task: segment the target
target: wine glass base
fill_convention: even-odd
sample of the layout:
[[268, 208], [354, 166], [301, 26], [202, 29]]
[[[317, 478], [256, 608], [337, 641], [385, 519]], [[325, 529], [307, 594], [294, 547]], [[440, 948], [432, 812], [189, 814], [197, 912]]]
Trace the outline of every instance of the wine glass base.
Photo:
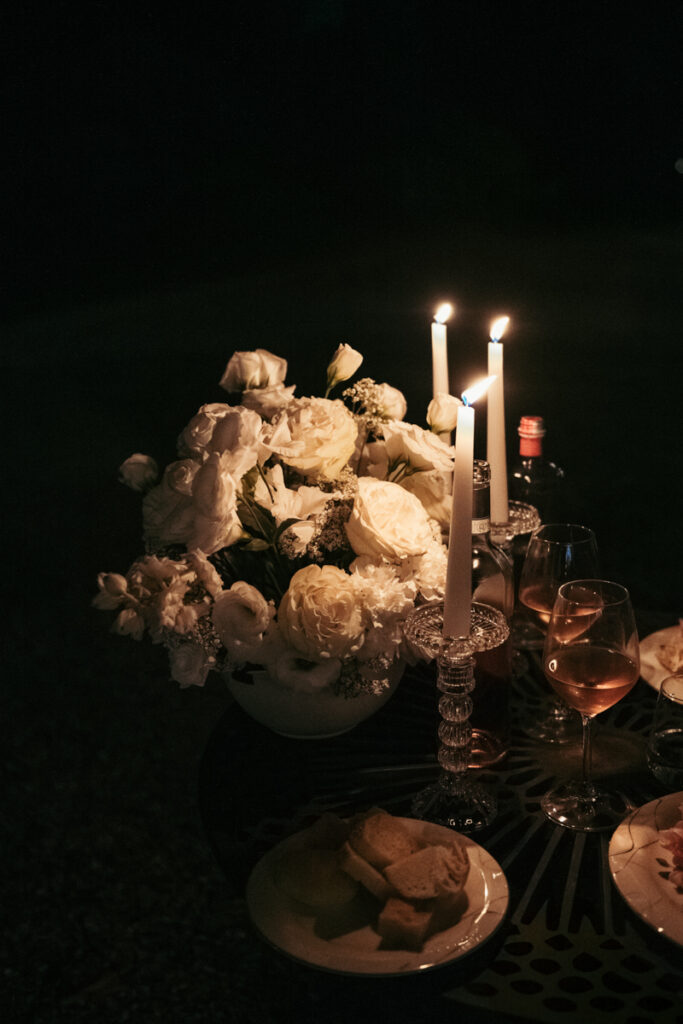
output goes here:
[[541, 809], [550, 820], [563, 827], [578, 831], [592, 832], [612, 830], [618, 826], [628, 814], [635, 808], [621, 793], [603, 790], [591, 784], [576, 781], [559, 785], [544, 796], [541, 801]]
[[520, 724], [521, 731], [529, 738], [548, 744], [564, 745], [580, 740], [581, 734], [581, 725], [579, 716], [567, 708], [550, 705], [546, 710], [546, 714], [541, 714], [537, 719], [530, 721], [525, 721]]
[[412, 802], [412, 813], [416, 818], [451, 828], [466, 833], [480, 830], [493, 822], [497, 813], [497, 801], [491, 792], [480, 784], [467, 779], [457, 780], [445, 772], [436, 782], [417, 793]]

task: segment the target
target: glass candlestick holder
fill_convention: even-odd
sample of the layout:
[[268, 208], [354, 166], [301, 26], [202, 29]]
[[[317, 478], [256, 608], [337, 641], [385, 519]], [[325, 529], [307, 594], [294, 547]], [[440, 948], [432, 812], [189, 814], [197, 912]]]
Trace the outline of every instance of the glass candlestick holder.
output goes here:
[[512, 560], [513, 570], [515, 605], [517, 601], [521, 570], [529, 540], [532, 534], [540, 528], [542, 520], [538, 511], [534, 506], [518, 501], [510, 500], [508, 504], [508, 521], [504, 523], [490, 523], [490, 536], [493, 543], [504, 550]]
[[443, 602], [431, 602], [412, 613], [406, 625], [406, 635], [413, 649], [425, 660], [437, 660], [437, 687], [441, 694], [438, 705], [441, 720], [438, 727], [439, 747], [437, 757], [441, 770], [436, 782], [416, 794], [412, 803], [412, 812], [415, 817], [453, 828], [461, 832], [476, 831], [490, 824], [496, 816], [497, 804], [494, 794], [471, 776], [469, 768], [472, 740], [472, 728], [469, 720], [472, 709], [471, 694], [475, 687], [474, 654], [501, 646], [509, 637], [509, 628], [503, 614], [490, 606], [475, 602], [472, 606], [470, 634], [464, 637], [443, 637]]

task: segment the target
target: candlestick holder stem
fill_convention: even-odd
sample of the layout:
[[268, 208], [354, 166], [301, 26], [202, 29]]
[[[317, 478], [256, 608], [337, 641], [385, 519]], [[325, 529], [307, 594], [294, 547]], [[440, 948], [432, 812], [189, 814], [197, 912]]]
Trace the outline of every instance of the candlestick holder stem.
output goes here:
[[439, 746], [437, 756], [441, 770], [436, 782], [416, 794], [412, 804], [412, 812], [417, 817], [450, 827], [462, 832], [476, 831], [490, 824], [496, 816], [497, 805], [494, 793], [471, 777], [469, 766], [472, 741], [472, 728], [469, 720], [472, 709], [471, 694], [475, 687], [475, 652], [491, 649], [503, 643], [510, 633], [504, 615], [491, 607], [478, 603], [472, 605], [471, 628], [468, 637], [443, 637], [443, 602], [436, 602], [417, 609], [409, 619], [406, 628], [407, 637], [416, 651], [426, 659], [437, 659], [437, 688], [441, 694], [438, 705], [441, 720], [438, 727]]

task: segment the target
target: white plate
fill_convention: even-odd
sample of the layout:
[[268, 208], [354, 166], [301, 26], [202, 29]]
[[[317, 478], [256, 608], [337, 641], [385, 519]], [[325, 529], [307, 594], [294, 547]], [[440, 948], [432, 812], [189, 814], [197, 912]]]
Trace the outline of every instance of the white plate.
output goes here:
[[609, 849], [609, 863], [613, 881], [623, 897], [637, 915], [659, 933], [683, 946], [683, 892], [669, 880], [668, 875], [672, 867], [671, 853], [661, 843], [661, 832], [673, 826], [682, 817], [679, 807], [683, 802], [683, 791], [656, 799], [633, 812], [617, 829], [611, 839]]
[[658, 692], [662, 681], [673, 673], [662, 665], [656, 656], [661, 646], [673, 642], [680, 634], [681, 629], [680, 625], [675, 625], [650, 634], [640, 642], [641, 677]]
[[[470, 869], [466, 883], [467, 908], [456, 925], [429, 938], [420, 952], [380, 949], [380, 937], [370, 924], [370, 916], [361, 897], [355, 897], [345, 910], [336, 935], [332, 934], [336, 922], [319, 918], [277, 888], [273, 876], [274, 865], [289, 844], [300, 845], [305, 831], [283, 841], [266, 854], [254, 868], [247, 884], [246, 899], [252, 922], [268, 942], [295, 959], [315, 967], [341, 974], [386, 976], [420, 972], [448, 964], [464, 956], [489, 939], [501, 924], [507, 909], [509, 895], [507, 881], [501, 867], [484, 849], [467, 837], [459, 836], [469, 856]], [[419, 834], [423, 823], [412, 819], [398, 818], [414, 834]], [[444, 833], [444, 839], [451, 840], [455, 834], [451, 829], [429, 826]]]

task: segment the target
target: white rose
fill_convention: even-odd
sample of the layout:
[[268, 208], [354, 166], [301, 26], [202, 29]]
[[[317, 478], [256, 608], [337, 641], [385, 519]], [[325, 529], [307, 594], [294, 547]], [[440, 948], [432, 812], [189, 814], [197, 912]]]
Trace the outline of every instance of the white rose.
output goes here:
[[348, 462], [354, 452], [358, 430], [355, 419], [341, 401], [321, 398], [302, 398], [293, 400], [280, 416], [286, 419], [290, 438], [282, 437], [278, 442], [270, 441], [270, 446], [283, 462], [300, 472], [305, 478], [333, 480], [337, 478], [341, 470]]
[[212, 622], [221, 641], [230, 655], [239, 659], [244, 652], [246, 647], [258, 643], [269, 626], [275, 610], [265, 599], [257, 588], [243, 581], [238, 581], [216, 598], [212, 612]]
[[203, 458], [204, 453], [210, 442], [217, 422], [229, 412], [231, 407], [225, 403], [209, 403], [202, 406], [189, 422], [178, 437], [177, 446], [178, 453], [181, 458]]
[[169, 650], [169, 661], [173, 680], [179, 683], [182, 689], [192, 685], [203, 686], [210, 670], [214, 666], [204, 650], [198, 645], [190, 643], [184, 643]]
[[288, 386], [279, 384], [274, 386], [245, 390], [242, 394], [242, 404], [247, 408], [253, 410], [265, 419], [270, 420], [275, 414], [288, 405], [293, 398], [296, 385]]
[[207, 449], [211, 452], [216, 452], [224, 456], [222, 462], [224, 469], [237, 480], [269, 455], [262, 442], [263, 421], [257, 412], [243, 407], [233, 407], [216, 424]]
[[173, 544], [184, 544], [192, 527], [194, 516], [192, 493], [192, 484], [195, 476], [199, 469], [199, 464], [190, 458], [171, 463], [166, 469], [161, 483], [152, 489], [143, 499], [143, 521], [145, 538], [152, 551]]
[[383, 556], [389, 560], [395, 560], [424, 552], [432, 541], [433, 537], [428, 516], [420, 501], [398, 484], [369, 477], [360, 477], [351, 515], [345, 527], [350, 544], [357, 555]]
[[381, 414], [391, 419], [402, 421], [407, 411], [407, 402], [402, 392], [396, 388], [386, 383], [376, 385], [376, 401]]
[[357, 371], [363, 361], [363, 356], [346, 343], [339, 345], [330, 362], [327, 369], [327, 393], [339, 383], [348, 379]]
[[349, 657], [359, 650], [364, 640], [363, 617], [354, 578], [337, 567], [310, 565], [297, 571], [292, 578], [288, 589], [280, 603], [278, 611], [278, 622], [284, 641], [309, 661]]
[[418, 497], [430, 517], [438, 522], [443, 531], [447, 531], [450, 525], [452, 502], [452, 473], [431, 470], [414, 473], [401, 478], [400, 485]]
[[145, 492], [157, 481], [159, 469], [156, 461], [150, 456], [139, 453], [135, 453], [125, 460], [119, 468], [119, 480], [134, 491]]
[[287, 361], [263, 349], [256, 349], [255, 351], [235, 352], [230, 359], [220, 381], [220, 386], [229, 392], [240, 392], [248, 389], [272, 387], [283, 383], [287, 372]]
[[427, 421], [432, 431], [437, 434], [452, 432], [456, 427], [459, 407], [463, 404], [461, 400], [449, 393], [439, 393], [430, 401], [427, 412]]
[[448, 445], [435, 434], [414, 424], [393, 421], [382, 426], [384, 441], [369, 444], [366, 450], [369, 461], [368, 472], [372, 477], [385, 478], [400, 466], [414, 471], [440, 470], [452, 472], [454, 451], [453, 447]]
[[229, 456], [224, 461], [224, 467], [237, 481], [259, 461], [263, 461], [269, 454], [262, 442], [263, 421], [257, 412], [240, 406], [232, 407], [218, 402], [201, 407], [178, 438], [178, 451], [181, 456], [195, 458], [201, 461], [207, 458], [210, 453], [215, 452]]
[[226, 461], [229, 457], [212, 453], [204, 464], [199, 468], [193, 481], [192, 496], [193, 502], [192, 507], [193, 517], [184, 539], [185, 545], [189, 548], [197, 548], [209, 555], [232, 544], [241, 537], [243, 531], [237, 511], [237, 488], [233, 478], [226, 468]]

